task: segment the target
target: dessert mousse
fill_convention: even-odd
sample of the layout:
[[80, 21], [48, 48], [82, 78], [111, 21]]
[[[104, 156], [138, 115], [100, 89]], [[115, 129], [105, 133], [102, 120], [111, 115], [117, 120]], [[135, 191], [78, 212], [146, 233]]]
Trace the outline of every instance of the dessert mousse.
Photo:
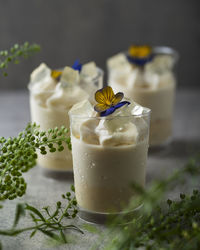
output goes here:
[[115, 91], [122, 90], [127, 97], [132, 99], [141, 105], [150, 108], [152, 112], [150, 130], [150, 146], [156, 146], [160, 145], [168, 140], [172, 133], [172, 121], [176, 81], [173, 69], [177, 56], [175, 51], [166, 47], [158, 47], [152, 48], [148, 46], [131, 46], [128, 53], [120, 53], [112, 57], [107, 60], [107, 65], [109, 73], [108, 81], [114, 90]]
[[84, 100], [74, 105], [69, 112], [72, 148], [73, 164], [75, 187], [75, 191], [78, 204], [80, 208], [86, 211], [101, 213], [105, 213], [120, 212], [126, 206], [130, 199], [134, 195], [134, 191], [130, 185], [134, 182], [144, 187], [145, 183], [146, 167], [149, 133], [149, 122], [150, 110], [141, 106], [134, 102], [126, 99], [121, 102], [123, 95], [121, 92], [114, 95], [111, 87], [106, 87], [96, 92], [95, 98], [98, 103], [95, 107], [89, 100]]
[[[101, 70], [97, 68], [94, 62], [83, 65], [77, 64], [72, 67], [65, 67], [62, 71], [52, 70], [44, 63], [42, 64], [32, 72], [29, 85], [30, 95], [30, 105], [32, 122], [36, 122], [40, 126], [41, 130], [46, 131], [51, 128], [64, 126], [69, 129], [69, 121], [68, 112], [74, 104], [90, 97], [90, 93], [94, 93], [98, 88], [102, 86], [102, 74]], [[72, 157], [71, 153], [66, 146], [64, 151], [51, 154], [49, 151], [46, 156], [39, 154], [38, 161], [39, 165], [45, 168], [55, 170], [72, 170]]]

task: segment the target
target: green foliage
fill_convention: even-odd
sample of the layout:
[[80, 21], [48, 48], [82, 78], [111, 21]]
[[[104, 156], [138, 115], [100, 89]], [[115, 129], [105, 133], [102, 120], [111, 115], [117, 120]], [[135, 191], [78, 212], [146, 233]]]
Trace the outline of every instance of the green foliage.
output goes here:
[[16, 44], [8, 50], [4, 50], [0, 51], [0, 73], [1, 73], [5, 76], [7, 76], [7, 72], [4, 70], [8, 68], [9, 63], [13, 62], [11, 63], [17, 64], [20, 62], [20, 58], [27, 58], [31, 56], [35, 53], [39, 51], [40, 51], [40, 46], [36, 44], [30, 44], [27, 42], [23, 43], [25, 44], [20, 45]]
[[[114, 239], [106, 245], [105, 249], [114, 250], [124, 250], [135, 249], [142, 247], [145, 249], [192, 249], [200, 249], [200, 191], [195, 189], [191, 195], [188, 195], [181, 193], [179, 199], [175, 200], [168, 199], [164, 203], [166, 192], [171, 189], [173, 190], [176, 185], [180, 185], [187, 178], [199, 178], [200, 174], [200, 158], [198, 155], [196, 158], [191, 160], [182, 170], [176, 172], [170, 177], [165, 180], [161, 180], [153, 183], [151, 187], [146, 190], [133, 184], [134, 189], [138, 191], [138, 197], [132, 201], [128, 210], [132, 210], [140, 204], [142, 204], [142, 206], [135, 215], [128, 216], [121, 216], [112, 221], [110, 233]], [[124, 223], [129, 222], [129, 225]]]
[[68, 130], [64, 127], [52, 129], [51, 128], [48, 132], [40, 131], [38, 126], [35, 124], [28, 124], [25, 130], [16, 137], [5, 139], [4, 137], [0, 137], [0, 201], [7, 199], [12, 200], [16, 198], [24, 195], [26, 191], [27, 184], [24, 179], [23, 174], [36, 165], [36, 161], [38, 152], [45, 154], [48, 152], [63, 151], [66, 144], [70, 150], [71, 146], [70, 138], [68, 134]]
[[[32, 238], [38, 231], [49, 237], [61, 243], [67, 243], [66, 233], [65, 235], [66, 230], [74, 230], [80, 233], [84, 233], [78, 227], [70, 223], [65, 222], [75, 218], [78, 212], [77, 207], [77, 203], [74, 195], [70, 191], [66, 194], [62, 194], [62, 199], [66, 202], [65, 206], [60, 200], [56, 203], [54, 211], [51, 212], [51, 210], [48, 206], [43, 208], [41, 211], [34, 207], [28, 204], [18, 204], [16, 207], [16, 211], [13, 225], [11, 229], [5, 230], [0, 230], [0, 235], [9, 236], [16, 236], [26, 231], [30, 231], [30, 238]], [[32, 225], [28, 227], [24, 228], [17, 228], [20, 219], [24, 216], [26, 212], [29, 212], [29, 215], [32, 221]], [[73, 193], [74, 188], [72, 185], [71, 190]]]

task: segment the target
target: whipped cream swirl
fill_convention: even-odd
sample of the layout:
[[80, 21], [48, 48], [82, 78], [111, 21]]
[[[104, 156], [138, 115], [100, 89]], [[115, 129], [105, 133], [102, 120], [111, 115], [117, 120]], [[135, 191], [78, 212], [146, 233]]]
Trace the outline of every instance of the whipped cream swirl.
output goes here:
[[113, 113], [106, 117], [98, 117], [97, 111], [96, 113], [93, 107], [87, 99], [81, 102], [74, 105], [69, 112], [69, 115], [73, 117], [71, 125], [71, 132], [74, 137], [86, 143], [90, 144], [106, 146], [115, 146], [136, 144], [145, 138], [148, 132], [148, 121], [147, 116], [145, 119], [145, 114], [149, 112], [150, 110], [139, 105], [133, 102], [129, 105], [125, 105], [118, 109]]
[[54, 109], [68, 109], [72, 107], [76, 103], [85, 99], [89, 98], [89, 95], [87, 89], [92, 89], [93, 87], [91, 83], [92, 79], [98, 76], [98, 70], [94, 62], [89, 62], [91, 63], [84, 64], [80, 73], [76, 70], [75, 70], [70, 67], [66, 67], [63, 69], [61, 77], [59, 82], [51, 76], [51, 69], [44, 63], [43, 63], [31, 73], [29, 88], [34, 98], [40, 106], [47, 108]]

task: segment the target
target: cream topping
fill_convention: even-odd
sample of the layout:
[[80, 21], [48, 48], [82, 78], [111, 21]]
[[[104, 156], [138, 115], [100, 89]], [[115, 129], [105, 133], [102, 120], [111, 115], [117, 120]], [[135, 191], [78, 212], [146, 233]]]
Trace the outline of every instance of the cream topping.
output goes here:
[[63, 69], [60, 81], [61, 83], [61, 87], [63, 87], [63, 88], [71, 86], [76, 85], [79, 83], [79, 73], [78, 71], [73, 69], [70, 67], [67, 66]]
[[80, 76], [78, 71], [73, 69], [69, 67], [65, 67], [62, 73], [61, 78], [59, 83], [51, 76], [51, 70], [46, 64], [42, 63], [39, 67], [34, 70], [31, 75], [30, 84], [31, 92], [38, 104], [45, 107], [52, 109], [68, 109], [72, 107], [76, 103], [83, 100], [88, 98], [89, 96], [86, 91], [85, 91], [79, 86], [80, 80]]
[[88, 63], [83, 65], [80, 73], [80, 77], [84, 78], [88, 79], [86, 78], [92, 79], [96, 77], [97, 77], [98, 73], [96, 64], [94, 63], [96, 62], [90, 62]]
[[[88, 100], [84, 100], [84, 101], [74, 105], [69, 112], [69, 116], [74, 116], [72, 120], [71, 129], [72, 135], [86, 143], [91, 144], [106, 146], [114, 146], [136, 144], [141, 140], [145, 138], [145, 136], [148, 132], [148, 121], [145, 120], [142, 115], [149, 110], [133, 102], [129, 105], [125, 105], [115, 111], [115, 112], [108, 116], [103, 118], [99, 118], [97, 112], [95, 112], [93, 107]], [[133, 115], [137, 115], [136, 117]]]
[[[172, 71], [175, 61], [173, 57], [169, 55], [156, 55], [151, 62], [147, 63], [142, 70], [138, 67], [130, 63], [129, 62], [126, 57], [124, 53], [120, 53], [108, 59], [107, 62], [108, 69], [110, 70], [110, 83], [112, 86], [111, 82], [117, 80], [120, 84], [125, 85], [128, 89], [132, 89], [134, 85], [134, 87], [143, 87], [147, 88], [154, 89], [160, 88], [164, 84], [167, 84], [173, 77], [173, 73]], [[163, 84], [163, 79], [165, 81]]]

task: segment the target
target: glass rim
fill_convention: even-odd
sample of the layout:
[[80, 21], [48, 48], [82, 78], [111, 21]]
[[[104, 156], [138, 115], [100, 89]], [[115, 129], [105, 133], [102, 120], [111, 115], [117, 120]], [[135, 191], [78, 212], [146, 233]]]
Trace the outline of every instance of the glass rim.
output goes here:
[[134, 114], [126, 115], [110, 116], [111, 115], [100, 117], [102, 116], [88, 116], [84, 115], [70, 114], [70, 110], [68, 114], [70, 118], [71, 119], [75, 118], [80, 119], [89, 119], [106, 120], [111, 120], [119, 118], [127, 118], [134, 117], [132, 118], [139, 117], [150, 117], [151, 111], [152, 113], [151, 109], [144, 107], [142, 108], [144, 108], [144, 112], [141, 114]]
[[179, 59], [179, 54], [177, 50], [171, 47], [167, 46], [153, 46], [152, 49], [153, 49], [153, 53], [155, 53], [157, 55], [169, 55], [173, 56], [174, 60], [175, 58], [175, 64]]
[[[91, 82], [98, 80], [100, 77], [104, 75], [104, 70], [99, 67], [97, 67], [97, 76], [93, 77], [91, 80]], [[32, 90], [33, 88], [33, 86], [37, 83], [35, 82], [29, 82], [27, 87], [30, 92], [34, 90]], [[43, 90], [40, 92], [45, 93], [53, 93], [56, 91], [54, 90]], [[80, 79], [84, 79], [81, 77], [80, 75]], [[76, 86], [82, 86], [80, 85], [82, 84], [78, 85]], [[40, 91], [38, 90], [39, 91], [34, 91], [36, 92]], [[61, 70], [64, 68], [60, 69]]]

